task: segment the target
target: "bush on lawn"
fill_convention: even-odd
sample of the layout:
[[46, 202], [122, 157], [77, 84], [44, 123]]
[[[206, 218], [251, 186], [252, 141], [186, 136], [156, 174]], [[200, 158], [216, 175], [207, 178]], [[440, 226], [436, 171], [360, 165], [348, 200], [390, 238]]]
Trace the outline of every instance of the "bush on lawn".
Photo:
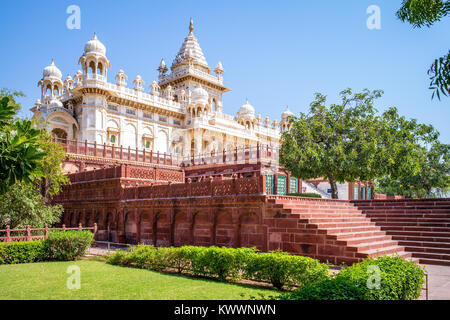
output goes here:
[[126, 251], [118, 251], [108, 259], [106, 263], [124, 266], [134, 265], [137, 267], [157, 271], [162, 271], [174, 268], [178, 273], [185, 272], [198, 276], [204, 276], [216, 278], [220, 281], [224, 281], [228, 278], [237, 279], [242, 278], [250, 280], [265, 281], [273, 284], [276, 288], [280, 289], [284, 286], [289, 287], [300, 285], [328, 278], [329, 266], [311, 258], [295, 256], [280, 252], [258, 253], [256, 248], [241, 248], [237, 249], [222, 247], [203, 247], [187, 246], [176, 248], [157, 248], [147, 245], [139, 245]]
[[45, 250], [46, 260], [67, 261], [73, 261], [83, 256], [86, 252], [94, 240], [94, 236], [92, 232], [86, 230], [80, 231], [70, 230], [72, 231], [54, 231], [50, 232], [44, 242], [45, 244]]
[[44, 257], [44, 250], [45, 248], [44, 241], [40, 240], [38, 241], [24, 242], [20, 242], [0, 243], [0, 264], [12, 264], [29, 263], [43, 261]]
[[317, 260], [307, 257], [291, 255], [287, 253], [279, 251], [272, 251], [274, 252], [253, 254], [249, 256], [249, 260], [245, 269], [246, 278], [271, 283], [276, 289], [281, 289], [285, 286], [289, 288], [296, 286], [301, 286], [322, 280], [327, 279], [329, 275], [329, 269], [328, 265], [321, 263]]
[[[410, 261], [397, 257], [393, 257], [383, 256], [376, 259], [368, 258], [359, 263], [353, 265], [349, 267], [344, 267], [334, 278], [316, 283], [306, 285], [293, 292], [288, 292], [280, 296], [279, 299], [284, 300], [410, 300], [417, 299], [420, 295], [424, 280], [424, 271], [417, 265]], [[377, 271], [379, 267], [379, 287], [376, 284]]]
[[[338, 277], [349, 279], [355, 282], [362, 292], [362, 299], [367, 300], [410, 300], [417, 299], [420, 295], [424, 280], [424, 271], [417, 265], [398, 256], [392, 257], [384, 256], [377, 259], [369, 258], [361, 262], [345, 268], [338, 274]], [[376, 274], [376, 270], [373, 266], [379, 267], [379, 274], [380, 278], [379, 289], [370, 289], [367, 283], [372, 283], [372, 288]]]

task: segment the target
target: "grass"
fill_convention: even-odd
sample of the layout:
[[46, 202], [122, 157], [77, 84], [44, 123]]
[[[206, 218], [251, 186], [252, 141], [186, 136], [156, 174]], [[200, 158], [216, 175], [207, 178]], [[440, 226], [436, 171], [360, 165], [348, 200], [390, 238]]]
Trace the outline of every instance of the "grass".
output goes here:
[[[43, 300], [231, 300], [248, 299], [252, 297], [259, 298], [261, 293], [266, 296], [279, 294], [273, 290], [238, 284], [222, 283], [212, 280], [191, 278], [177, 275], [165, 274], [144, 270], [109, 265], [101, 261], [83, 260], [74, 262], [55, 262], [12, 265], [0, 265], [0, 300], [34, 300], [38, 299]], [[66, 273], [68, 266], [77, 265], [81, 272], [81, 288], [69, 290], [66, 285], [67, 280], [70, 274]]]

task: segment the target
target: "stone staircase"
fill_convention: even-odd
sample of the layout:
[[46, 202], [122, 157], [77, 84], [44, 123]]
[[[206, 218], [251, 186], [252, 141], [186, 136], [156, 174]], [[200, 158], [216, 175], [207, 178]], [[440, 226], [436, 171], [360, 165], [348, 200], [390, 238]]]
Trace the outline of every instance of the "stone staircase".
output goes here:
[[268, 230], [269, 236], [269, 250], [277, 249], [311, 257], [338, 265], [342, 263], [351, 264], [363, 258], [397, 254], [405, 258], [411, 258], [411, 253], [407, 253], [402, 246], [367, 217], [356, 207], [348, 201], [292, 197], [268, 196], [265, 221], [270, 226]]
[[411, 252], [413, 257], [418, 258], [420, 263], [427, 264], [446, 265], [450, 265], [450, 199], [423, 199], [381, 200], [357, 201], [353, 202], [359, 209], [379, 227], [389, 235], [402, 246], [404, 246], [407, 252]]

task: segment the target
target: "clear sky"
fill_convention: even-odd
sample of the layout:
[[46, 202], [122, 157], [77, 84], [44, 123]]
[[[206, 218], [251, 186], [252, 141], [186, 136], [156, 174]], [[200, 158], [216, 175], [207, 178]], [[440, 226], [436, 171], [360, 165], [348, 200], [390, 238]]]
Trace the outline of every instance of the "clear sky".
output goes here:
[[[435, 58], [442, 56], [449, 51], [450, 17], [430, 28], [416, 29], [396, 19], [395, 14], [402, 0], [318, 0], [314, 1], [194, 0], [189, 1], [109, 0], [82, 1], [78, 0], [41, 0], [37, 1], [21, 0], [10, 1], [0, 0], [0, 38], [2, 42], [0, 53], [0, 86], [24, 91], [28, 98], [21, 99], [24, 116], [31, 116], [29, 109], [41, 95], [36, 83], [41, 79], [43, 68], [50, 64], [52, 56], [64, 75], [73, 75], [80, 67], [77, 63], [86, 42], [92, 38], [94, 30], [105, 45], [112, 67], [108, 74], [110, 83], [120, 68], [128, 75], [129, 87], [136, 75], [140, 74], [148, 86], [158, 75], [156, 70], [162, 57], [169, 67], [188, 32], [189, 18], [193, 18], [196, 35], [211, 69], [220, 59], [225, 69], [224, 82], [232, 91], [224, 95], [224, 113], [235, 114], [247, 96], [257, 113], [278, 121], [287, 104], [294, 113], [307, 110], [315, 92], [325, 93], [331, 102], [338, 102], [338, 92], [348, 87], [358, 90], [365, 88], [385, 90], [385, 95], [377, 103], [377, 108], [381, 111], [390, 106], [396, 106], [401, 114], [427, 124], [431, 124], [441, 132], [441, 142], [450, 143], [450, 98], [432, 100], [426, 71]], [[67, 7], [74, 4], [81, 8], [81, 30], [70, 30], [66, 27]], [[365, 24], [369, 15], [365, 11], [372, 4], [381, 8], [381, 30], [369, 30]]]

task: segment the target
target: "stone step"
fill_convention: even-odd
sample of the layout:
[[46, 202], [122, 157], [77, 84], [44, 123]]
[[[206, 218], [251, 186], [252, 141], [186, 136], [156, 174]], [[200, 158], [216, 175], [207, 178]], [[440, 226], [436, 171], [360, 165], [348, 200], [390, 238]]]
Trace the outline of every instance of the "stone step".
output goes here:
[[427, 209], [407, 209], [401, 208], [395, 209], [375, 208], [371, 209], [365, 208], [359, 208], [363, 213], [368, 214], [373, 214], [380, 213], [391, 214], [398, 213], [396, 214], [402, 213], [406, 214], [419, 213], [426, 213], [430, 214], [435, 213], [441, 213], [445, 214], [450, 212], [450, 209], [437, 209], [433, 208]]
[[357, 245], [365, 243], [370, 243], [388, 240], [392, 240], [392, 237], [387, 235], [374, 235], [376, 236], [359, 237], [347, 238], [343, 239], [339, 237], [336, 241], [337, 244], [347, 245], [350, 246]]
[[397, 221], [374, 221], [377, 225], [385, 227], [391, 227], [389, 226], [396, 227], [400, 226], [407, 227], [427, 227], [425, 228], [431, 227], [448, 228], [450, 231], [450, 223], [440, 222], [417, 222]]
[[318, 223], [310, 223], [311, 226], [315, 226], [315, 228], [323, 229], [336, 228], [343, 228], [362, 227], [375, 226], [375, 224], [369, 220], [368, 221], [344, 222], [328, 223], [330, 222]]
[[391, 235], [394, 240], [400, 241], [421, 242], [434, 243], [432, 242], [443, 243], [450, 243], [450, 237], [444, 237], [424, 236], [415, 236], [401, 235], [403, 236], [397, 235]]
[[396, 205], [392, 204], [384, 205], [358, 204], [354, 206], [363, 209], [367, 209], [365, 208], [371, 209], [380, 208], [388, 210], [389, 209], [394, 209], [398, 208], [407, 209], [430, 209], [434, 208], [439, 209], [450, 209], [450, 204], [430, 204], [420, 205], [416, 204], [402, 205]]
[[413, 200], [375, 200], [374, 201], [370, 200], [360, 201], [356, 200], [350, 202], [357, 206], [374, 206], [378, 207], [387, 206], [430, 206], [441, 205], [450, 206], [450, 200], [446, 199], [427, 199]]
[[418, 246], [414, 246], [406, 245], [405, 242], [399, 242], [399, 244], [405, 247], [407, 251], [408, 251], [416, 253], [429, 253], [450, 254], [450, 247], [429, 247], [424, 245], [426, 244], [421, 244]]
[[357, 207], [350, 205], [324, 205], [301, 204], [300, 204], [283, 204], [284, 208], [301, 209], [315, 208], [318, 209], [343, 209], [359, 210]]
[[437, 253], [423, 252], [412, 252], [413, 256], [420, 259], [421, 261], [421, 258], [433, 259], [438, 260], [442, 260], [450, 262], [450, 254]]
[[381, 241], [376, 241], [354, 245], [349, 246], [346, 250], [353, 252], [365, 252], [373, 250], [382, 250], [385, 248], [389, 248], [393, 247], [398, 246], [398, 242], [391, 240], [383, 240]]
[[346, 233], [332, 234], [331, 234], [327, 236], [333, 239], [339, 240], [343, 240], [361, 238], [369, 237], [386, 236], [386, 232], [377, 230], [379, 231], [371, 231], [351, 232]]
[[369, 219], [371, 218], [366, 217], [360, 213], [299, 213], [285, 212], [285, 214], [289, 214], [303, 218], [316, 218], [320, 219], [329, 218], [362, 218]]
[[372, 225], [370, 226], [349, 227], [340, 227], [323, 229], [319, 229], [318, 232], [321, 233], [325, 234], [338, 235], [344, 233], [351, 233], [367, 231], [381, 231], [380, 228]]
[[450, 266], [450, 261], [448, 260], [437, 259], [423, 258], [417, 258], [415, 259], [419, 259], [419, 263], [421, 264], [428, 265], [437, 265]]
[[361, 252], [357, 252], [355, 253], [355, 257], [359, 257], [363, 258], [367, 256], [372, 257], [376, 257], [386, 255], [392, 255], [396, 253], [400, 255], [403, 253], [406, 253], [402, 256], [411, 256], [411, 253], [407, 253], [405, 252], [405, 248], [397, 245], [393, 245], [393, 246], [384, 247], [382, 248], [372, 249]]
[[450, 237], [450, 233], [446, 232], [442, 232], [422, 231], [415, 231], [407, 230], [409, 231], [399, 230], [382, 230], [393, 236], [403, 236], [424, 237], [443, 237], [445, 238]]
[[403, 201], [399, 200], [391, 201], [378, 201], [380, 200], [372, 201], [349, 201], [354, 205], [360, 207], [366, 206], [381, 207], [396, 207], [400, 206], [405, 207], [422, 207], [445, 206], [450, 206], [450, 198], [445, 199], [441, 199], [441, 201], [427, 201], [424, 199], [413, 201], [409, 200]]
[[328, 217], [326, 218], [312, 218], [308, 219], [310, 224], [311, 223], [315, 224], [318, 223], [329, 223], [348, 222], [370, 222], [371, 220], [367, 218], [363, 217]]
[[440, 218], [432, 217], [412, 217], [408, 216], [402, 217], [381, 217], [365, 216], [375, 222], [394, 222], [415, 223], [421, 223], [425, 222], [438, 223], [450, 223], [450, 216], [449, 214], [449, 218], [444, 218], [438, 217]]
[[435, 232], [450, 233], [450, 227], [438, 227], [432, 226], [428, 227], [422, 226], [380, 226], [381, 230], [386, 231], [415, 231], [420, 232], [424, 231], [429, 232]]
[[361, 212], [357, 210], [353, 210], [342, 208], [344, 209], [325, 209], [307, 208], [303, 209], [293, 208], [288, 208], [284, 207], [283, 210], [284, 213], [298, 214], [307, 213], [328, 214], [340, 214], [338, 213], [345, 214], [357, 214], [361, 215]]

